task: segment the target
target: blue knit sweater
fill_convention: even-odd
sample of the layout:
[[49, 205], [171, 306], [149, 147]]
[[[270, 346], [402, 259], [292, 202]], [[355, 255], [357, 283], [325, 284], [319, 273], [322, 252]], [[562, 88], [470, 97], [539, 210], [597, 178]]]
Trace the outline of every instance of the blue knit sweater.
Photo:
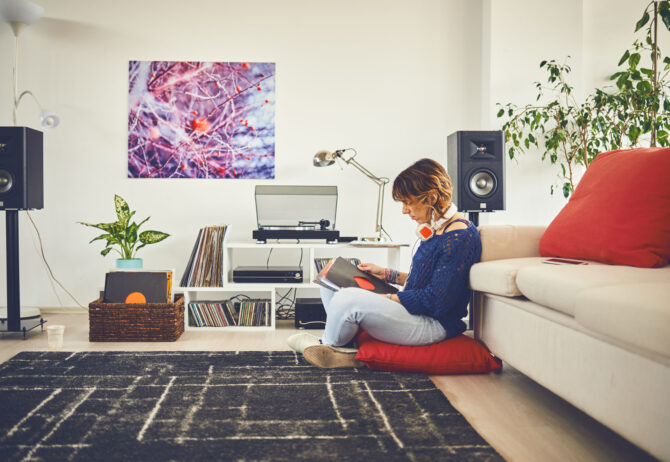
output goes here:
[[429, 316], [438, 320], [447, 332], [447, 338], [451, 338], [465, 331], [466, 325], [461, 319], [466, 316], [471, 292], [469, 288], [469, 272], [472, 265], [481, 259], [481, 239], [475, 226], [471, 223], [460, 220], [468, 224], [467, 228], [449, 231], [441, 235], [436, 235], [420, 244], [412, 260], [412, 267], [404, 288], [397, 294], [403, 306], [412, 314]]

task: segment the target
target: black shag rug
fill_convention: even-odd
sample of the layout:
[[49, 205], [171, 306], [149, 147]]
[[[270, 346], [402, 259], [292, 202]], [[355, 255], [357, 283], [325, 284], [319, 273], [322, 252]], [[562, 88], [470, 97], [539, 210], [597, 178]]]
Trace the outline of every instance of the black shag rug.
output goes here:
[[320, 370], [305, 363], [301, 356], [288, 352], [24, 352], [0, 365], [0, 461], [104, 461], [108, 460], [131, 461], [265, 460], [269, 461], [326, 460], [490, 461], [503, 459], [483, 440], [426, 376], [357, 369]]

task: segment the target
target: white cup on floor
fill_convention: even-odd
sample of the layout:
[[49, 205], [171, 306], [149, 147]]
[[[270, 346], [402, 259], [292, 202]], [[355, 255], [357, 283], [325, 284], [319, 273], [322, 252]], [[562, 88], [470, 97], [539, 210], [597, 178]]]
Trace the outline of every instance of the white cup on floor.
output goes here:
[[48, 350], [61, 350], [63, 346], [63, 341], [65, 326], [63, 325], [53, 325], [47, 326], [48, 342]]

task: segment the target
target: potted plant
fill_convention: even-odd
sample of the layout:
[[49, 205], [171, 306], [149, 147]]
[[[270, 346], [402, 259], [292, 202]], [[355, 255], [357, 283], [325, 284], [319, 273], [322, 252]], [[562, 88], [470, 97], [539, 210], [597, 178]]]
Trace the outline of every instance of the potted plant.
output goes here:
[[[670, 30], [670, 0], [649, 2], [641, 19], [636, 23], [635, 32], [645, 28], [645, 41], [635, 40], [631, 49], [625, 51], [618, 64], [626, 68], [610, 76], [616, 86], [596, 89], [579, 103], [574, 96], [573, 88], [566, 79], [571, 69], [567, 64], [560, 64], [553, 60], [540, 62], [540, 66], [548, 71], [548, 86], [536, 82], [537, 95], [535, 103], [519, 107], [513, 104], [499, 104], [498, 117], [508, 117], [502, 127], [508, 146], [507, 154], [513, 159], [517, 154], [535, 147], [540, 149], [542, 160], [549, 159], [552, 164], [559, 164], [562, 194], [567, 198], [575, 188], [574, 170], [576, 165], [588, 166], [600, 152], [624, 148], [633, 148], [646, 141], [653, 146], [670, 146], [670, 57], [663, 57], [660, 52], [657, 31], [659, 20]], [[649, 60], [645, 63], [641, 62], [648, 52]], [[554, 192], [554, 184], [549, 191]]]
[[105, 256], [113, 250], [119, 254], [121, 258], [117, 259], [116, 264], [117, 269], [142, 269], [142, 259], [134, 257], [138, 250], [147, 245], [158, 243], [170, 235], [159, 231], [149, 230], [138, 233], [140, 228], [150, 217], [146, 218], [138, 224], [131, 220], [136, 211], [130, 211], [128, 204], [122, 197], [115, 195], [114, 199], [117, 221], [112, 223], [104, 223], [94, 224], [79, 222], [80, 224], [102, 230], [104, 233], [92, 239], [89, 243], [99, 240], [106, 240], [105, 248], [101, 251], [101, 255]]

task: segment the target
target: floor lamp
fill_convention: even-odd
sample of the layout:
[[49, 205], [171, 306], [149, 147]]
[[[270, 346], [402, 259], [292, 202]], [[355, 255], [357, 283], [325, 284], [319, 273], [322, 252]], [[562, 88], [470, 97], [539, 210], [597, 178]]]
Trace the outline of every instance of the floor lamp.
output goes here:
[[[335, 163], [336, 159], [340, 159], [347, 164], [351, 165], [357, 169], [376, 184], [378, 185], [378, 191], [376, 217], [375, 228], [376, 236], [372, 237], [363, 237], [361, 240], [382, 242], [386, 240], [383, 235], [385, 231], [382, 224], [383, 214], [384, 190], [386, 185], [390, 180], [385, 177], [378, 177], [372, 173], [355, 160], [357, 153], [352, 147], [347, 149], [337, 150], [333, 152], [324, 150], [316, 153], [313, 159], [313, 165], [317, 167], [322, 167], [329, 166]], [[343, 156], [346, 151], [353, 151], [352, 155], [348, 157]]]
[[[26, 331], [45, 323], [42, 319], [37, 320], [33, 319], [40, 316], [39, 310], [26, 314], [26, 318], [33, 318], [29, 321], [22, 322], [20, 304], [19, 261], [19, 247], [18, 243], [19, 233], [18, 211], [37, 207], [29, 206], [24, 207], [20, 204], [13, 204], [11, 198], [6, 204], [3, 196], [11, 197], [16, 188], [26, 186], [23, 184], [13, 185], [14, 180], [12, 173], [12, 168], [0, 169], [0, 209], [5, 210], [6, 218], [7, 262], [7, 324], [2, 323], [0, 331], [23, 332], [25, 339]], [[29, 96], [33, 98], [40, 109], [40, 126], [44, 129], [54, 128], [59, 124], [59, 118], [55, 113], [45, 110], [31, 91], [25, 91], [19, 94], [18, 89], [18, 38], [21, 31], [27, 26], [37, 21], [43, 15], [43, 8], [38, 5], [22, 0], [5, 0], [0, 5], [0, 20], [7, 22], [11, 27], [15, 40], [15, 51], [13, 71], [13, 106], [12, 111], [14, 128], [11, 137], [21, 132], [23, 143], [8, 143], [0, 142], [0, 149], [27, 149], [28, 137], [26, 132], [31, 130], [24, 127], [17, 127], [17, 114], [20, 103], [24, 97]], [[42, 152], [41, 133], [32, 130], [31, 139], [36, 139], [34, 135], [39, 134], [39, 143], [31, 146], [31, 152], [39, 154], [40, 164], [40, 183], [42, 168], [41, 164]], [[13, 152], [7, 152], [7, 157], [17, 154]]]

